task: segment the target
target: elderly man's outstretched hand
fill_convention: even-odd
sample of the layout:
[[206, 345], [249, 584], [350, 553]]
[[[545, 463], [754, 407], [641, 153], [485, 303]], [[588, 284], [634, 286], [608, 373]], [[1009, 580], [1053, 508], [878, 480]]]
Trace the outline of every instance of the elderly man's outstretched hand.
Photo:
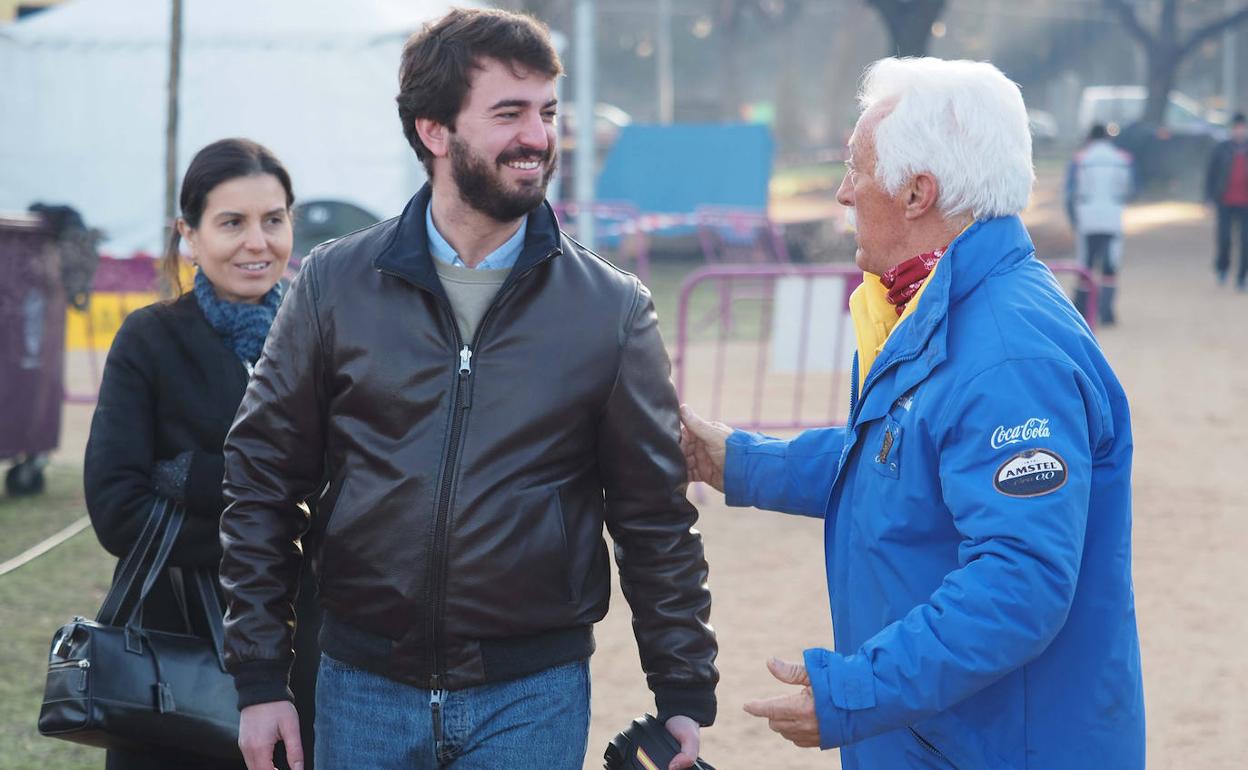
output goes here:
[[701, 418], [688, 405], [680, 405], [680, 417], [682, 422], [681, 437], [681, 446], [685, 456], [690, 481], [699, 481], [707, 483], [722, 493], [724, 490], [724, 470], [726, 454], [726, 442], [732, 431], [731, 427], [719, 422], [710, 422]]
[[754, 716], [768, 719], [770, 728], [799, 747], [819, 747], [820, 736], [812, 689], [806, 668], [801, 664], [788, 662], [772, 657], [766, 665], [775, 678], [787, 684], [800, 686], [800, 690], [788, 695], [751, 701], [744, 705], [744, 710]]

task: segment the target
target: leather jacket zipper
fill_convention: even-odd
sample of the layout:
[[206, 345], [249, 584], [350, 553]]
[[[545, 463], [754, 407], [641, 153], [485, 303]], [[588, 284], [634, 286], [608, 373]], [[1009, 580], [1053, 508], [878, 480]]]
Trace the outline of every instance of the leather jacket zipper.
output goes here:
[[[435, 519], [434, 539], [432, 546], [432, 592], [434, 609], [431, 620], [431, 637], [432, 669], [429, 688], [436, 692], [442, 690], [442, 637], [444, 629], [446, 559], [446, 547], [449, 536], [449, 518], [454, 482], [457, 471], [460, 440], [465, 416], [470, 406], [471, 347], [461, 342], [457, 330], [456, 341], [461, 346], [457, 354], [458, 376], [456, 382], [451, 428]], [[435, 718], [441, 721], [435, 708]]]
[[[435, 515], [434, 539], [431, 545], [432, 580], [430, 590], [433, 606], [430, 641], [432, 662], [429, 690], [442, 691], [444, 684], [443, 640], [445, 624], [445, 590], [450, 511], [453, 499], [454, 480], [457, 476], [461, 435], [465, 418], [471, 406], [471, 359], [490, 317], [518, 282], [561, 250], [554, 249], [528, 267], [524, 272], [509, 278], [482, 317], [470, 346], [462, 340], [453, 310], [445, 300], [440, 301], [453, 331], [457, 351], [455, 364], [459, 373], [456, 380], [449, 440], [443, 463], [442, 478]], [[381, 269], [381, 272], [406, 281], [404, 277]], [[440, 721], [440, 705], [435, 711]]]

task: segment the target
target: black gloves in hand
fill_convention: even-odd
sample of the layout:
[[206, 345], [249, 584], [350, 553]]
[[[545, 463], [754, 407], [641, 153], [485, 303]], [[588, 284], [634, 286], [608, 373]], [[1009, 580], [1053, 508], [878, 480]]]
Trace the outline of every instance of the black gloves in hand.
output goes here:
[[185, 503], [187, 485], [192, 459], [192, 451], [188, 450], [169, 460], [161, 460], [155, 464], [153, 472], [153, 484], [154, 490], [157, 495], [171, 499], [179, 503]]

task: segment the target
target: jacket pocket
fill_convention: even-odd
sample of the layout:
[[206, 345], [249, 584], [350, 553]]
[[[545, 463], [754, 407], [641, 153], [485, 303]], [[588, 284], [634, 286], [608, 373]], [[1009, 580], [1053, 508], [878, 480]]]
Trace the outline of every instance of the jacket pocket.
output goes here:
[[569, 534], [558, 489], [554, 487], [542, 487], [519, 492], [503, 507], [482, 508], [458, 520], [451, 549], [453, 554], [448, 576], [453, 597], [491, 612], [515, 611], [516, 597], [522, 597], [527, 612], [518, 613], [511, 633], [525, 633], [552, 628], [566, 622], [574, 596], [570, 578]]
[[908, 731], [913, 739], [917, 742], [921, 758], [930, 762], [932, 766], [949, 770], [966, 770], [953, 763], [939, 748], [912, 727], [907, 727]]
[[985, 738], [991, 732], [973, 725], [955, 715], [954, 710], [947, 710], [907, 728], [916, 744], [933, 758], [956, 770], [1016, 770], [1017, 765], [1003, 758]]
[[557, 529], [558, 535], [557, 541], [558, 563], [560, 567], [560, 584], [563, 590], [564, 600], [569, 603], [576, 602], [577, 594], [571, 578], [571, 568], [572, 558], [563, 503], [561, 494], [556, 490], [553, 502], [553, 517], [555, 526], [551, 530]]
[[343, 505], [346, 481], [344, 476], [328, 487], [325, 495], [317, 502], [317, 512], [313, 514], [320, 522], [313, 522], [310, 529], [318, 532], [315, 560], [318, 591], [320, 590], [323, 577], [328, 571], [331, 565], [329, 554], [331, 542], [330, 528], [335, 516]]

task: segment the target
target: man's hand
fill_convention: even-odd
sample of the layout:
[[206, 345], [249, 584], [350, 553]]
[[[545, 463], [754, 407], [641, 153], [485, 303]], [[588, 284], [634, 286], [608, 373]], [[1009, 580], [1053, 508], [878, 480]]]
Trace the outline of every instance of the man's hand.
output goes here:
[[682, 422], [681, 437], [681, 446], [685, 456], [690, 481], [701, 481], [709, 484], [720, 492], [724, 492], [724, 469], [726, 457], [726, 441], [733, 431], [729, 426], [719, 422], [709, 422], [701, 418], [688, 405], [680, 405], [680, 417]]
[[279, 701], [252, 705], [244, 708], [240, 714], [239, 743], [248, 770], [274, 770], [273, 757], [275, 744], [280, 741], [284, 744], [287, 760], [291, 770], [303, 770], [303, 753], [301, 744], [299, 720], [294, 704], [288, 701]]
[[697, 759], [700, 749], [700, 727], [694, 720], [686, 716], [673, 716], [667, 720], [665, 724], [670, 734], [680, 743], [681, 751], [669, 763], [667, 770], [684, 770], [693, 766]]
[[751, 715], [767, 718], [771, 729], [799, 747], [819, 747], [820, 737], [812, 690], [807, 672], [803, 665], [784, 661], [773, 657], [768, 662], [768, 668], [777, 679], [785, 683], [803, 686], [799, 692], [784, 696], [748, 702], [744, 706], [744, 710]]

